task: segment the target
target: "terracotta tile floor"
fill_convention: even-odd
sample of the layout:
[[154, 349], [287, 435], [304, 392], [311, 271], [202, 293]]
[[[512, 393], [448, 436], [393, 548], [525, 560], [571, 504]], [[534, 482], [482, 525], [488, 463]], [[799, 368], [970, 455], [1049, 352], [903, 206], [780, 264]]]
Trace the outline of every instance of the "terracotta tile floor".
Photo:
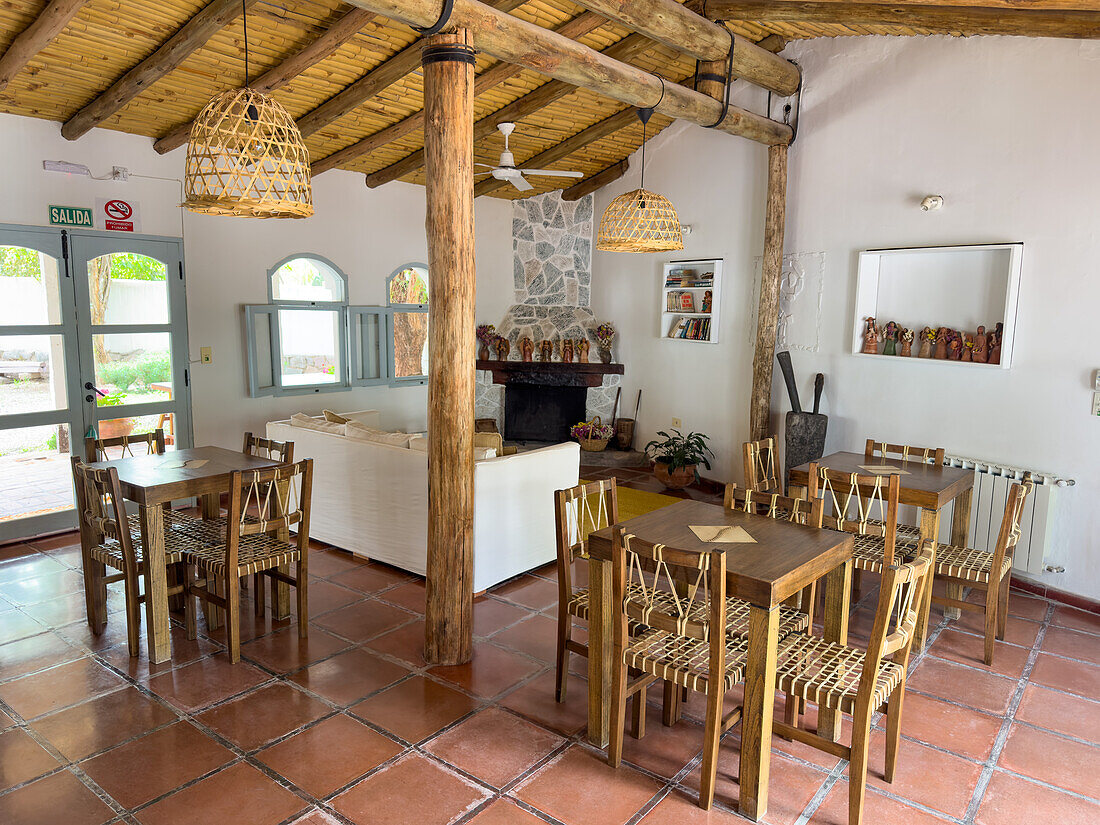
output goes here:
[[[553, 702], [554, 570], [548, 566], [499, 587], [476, 602], [475, 662], [459, 668], [429, 668], [420, 656], [424, 589], [404, 574], [319, 545], [313, 556], [315, 607], [308, 644], [299, 642], [293, 621], [246, 618], [242, 664], [228, 665], [221, 630], [188, 644], [177, 627], [175, 661], [158, 667], [127, 656], [123, 615], [112, 614], [104, 637], [92, 637], [80, 613], [49, 604], [80, 590], [79, 558], [71, 535], [0, 549], [0, 821], [3, 825], [216, 822], [250, 825], [310, 824], [517, 825], [544, 823], [645, 825], [744, 822], [736, 813], [738, 728], [722, 741], [717, 804], [709, 815], [695, 808], [702, 734], [697, 700], [688, 704], [684, 722], [664, 729], [657, 704], [650, 705], [646, 738], [626, 741], [624, 766], [615, 772], [584, 741], [586, 697], [583, 661], [574, 661], [566, 704]], [[981, 664], [980, 622], [945, 622], [937, 611], [930, 647], [915, 658], [903, 723], [904, 741], [894, 784], [882, 781], [882, 732], [873, 735], [866, 825], [1010, 825], [1039, 821], [1069, 825], [1100, 823], [1100, 617], [1014, 592], [1008, 634], [992, 670]], [[847, 762], [776, 739], [767, 823], [846, 823]], [[873, 607], [875, 584], [868, 580], [852, 622], [856, 632]], [[628, 486], [653, 490], [651, 477], [640, 471], [616, 471]], [[691, 489], [683, 495], [714, 501], [713, 491]]]

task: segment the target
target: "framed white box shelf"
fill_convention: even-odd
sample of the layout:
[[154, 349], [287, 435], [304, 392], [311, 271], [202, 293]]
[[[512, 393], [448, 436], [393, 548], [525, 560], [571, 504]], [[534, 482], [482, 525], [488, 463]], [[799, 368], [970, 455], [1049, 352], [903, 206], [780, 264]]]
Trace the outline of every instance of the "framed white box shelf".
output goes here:
[[[1023, 243], [1004, 243], [934, 247], [923, 247], [868, 250], [860, 253], [853, 331], [853, 353], [861, 357], [953, 365], [983, 369], [1006, 369], [1011, 366], [1023, 253]], [[1000, 364], [995, 364], [923, 358], [918, 358], [921, 329], [927, 326], [933, 329], [943, 326], [971, 334], [982, 324], [990, 332], [998, 322], [1003, 324]], [[916, 332], [911, 358], [862, 353], [865, 320], [874, 316], [880, 329], [891, 320]]]
[[[662, 278], [660, 325], [659, 334], [662, 338], [712, 344], [718, 342], [723, 259], [693, 259], [687, 260], [669, 261], [663, 265]], [[709, 305], [706, 298], [709, 293]]]

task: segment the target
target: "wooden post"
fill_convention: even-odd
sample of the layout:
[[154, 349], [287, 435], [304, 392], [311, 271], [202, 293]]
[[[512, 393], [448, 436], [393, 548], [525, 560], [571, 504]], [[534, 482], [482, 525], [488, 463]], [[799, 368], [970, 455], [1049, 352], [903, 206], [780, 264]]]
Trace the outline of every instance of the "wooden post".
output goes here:
[[750, 440], [758, 440], [768, 436], [772, 379], [778, 316], [779, 292], [784, 242], [788, 150], [786, 145], [773, 145], [768, 148], [768, 173], [764, 247], [758, 311], [758, 322], [753, 363], [753, 379], [750, 406]]
[[475, 363], [475, 285], [473, 187], [473, 98], [474, 54], [465, 28], [427, 38], [422, 49], [425, 108], [426, 223], [429, 270], [429, 343], [428, 482], [429, 500], [425, 632], [425, 659], [432, 664], [462, 664], [472, 658], [473, 568], [473, 435]]

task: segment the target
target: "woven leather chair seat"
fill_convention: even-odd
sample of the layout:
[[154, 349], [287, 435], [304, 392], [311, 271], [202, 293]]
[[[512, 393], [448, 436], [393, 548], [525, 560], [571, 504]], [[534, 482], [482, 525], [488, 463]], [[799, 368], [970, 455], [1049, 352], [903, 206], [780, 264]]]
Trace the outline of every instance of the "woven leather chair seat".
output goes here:
[[[994, 554], [983, 550], [953, 545], [939, 545], [936, 550], [935, 571], [936, 575], [980, 583], [989, 583]], [[1012, 563], [1010, 556], [1006, 555], [1002, 564], [1002, 576], [1011, 569]]]
[[[649, 630], [631, 641], [624, 651], [624, 661], [627, 666], [661, 678], [683, 687], [702, 692], [706, 692], [709, 673], [710, 651], [709, 642], [680, 636], [658, 630]], [[747, 644], [745, 640], [726, 636], [725, 691], [744, 679]]]
[[[197, 520], [190, 517], [170, 511], [164, 511], [165, 537], [165, 564], [170, 565], [183, 561], [183, 553], [194, 544], [186, 532], [189, 523]], [[91, 547], [89, 553], [92, 558], [114, 569], [125, 570], [122, 548], [117, 539], [105, 535], [101, 544]], [[144, 562], [144, 554], [139, 516], [131, 515], [126, 518], [136, 559], [139, 565]]]
[[[238, 547], [238, 572], [240, 576], [252, 574], [297, 562], [300, 555], [297, 548], [269, 533], [241, 536]], [[225, 571], [225, 544], [195, 545], [185, 553], [186, 561], [202, 568], [215, 576], [222, 576]]]
[[[853, 711], [866, 656], [865, 651], [830, 642], [815, 636], [795, 634], [780, 643], [777, 670], [777, 689], [819, 705], [849, 713]], [[891, 661], [884, 661], [876, 683], [871, 707], [879, 708], [904, 678], [904, 668]]]
[[[896, 527], [896, 546], [907, 545], [917, 545], [921, 538], [920, 528], [917, 526], [898, 523]], [[875, 520], [868, 520], [868, 524], [883, 528], [883, 522]]]
[[[884, 537], [871, 535], [854, 535], [853, 558], [853, 566], [857, 569], [881, 573], [884, 567], [885, 541]], [[897, 545], [895, 545], [895, 556], [899, 555]]]

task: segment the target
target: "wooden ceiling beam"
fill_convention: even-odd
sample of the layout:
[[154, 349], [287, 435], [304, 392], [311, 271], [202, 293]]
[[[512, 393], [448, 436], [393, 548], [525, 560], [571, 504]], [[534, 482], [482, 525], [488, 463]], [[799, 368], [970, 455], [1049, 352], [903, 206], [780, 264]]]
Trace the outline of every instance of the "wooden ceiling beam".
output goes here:
[[629, 28], [699, 61], [723, 61], [723, 74], [732, 49], [732, 75], [784, 96], [794, 95], [800, 85], [801, 73], [794, 64], [713, 22], [675, 0], [577, 0], [582, 6], [625, 25]]
[[[268, 93], [280, 88], [333, 53], [362, 30], [376, 15], [363, 9], [353, 8], [319, 36], [291, 55], [250, 84], [256, 91]], [[154, 148], [160, 155], [174, 150], [188, 141], [193, 121], [189, 121], [173, 128], [166, 135], [154, 142]]]
[[[561, 35], [494, 9], [476, 0], [455, 0], [449, 23], [472, 31], [476, 48], [499, 59], [524, 66], [570, 84], [635, 107], [655, 107], [655, 111], [668, 117], [685, 120], [769, 145], [790, 143], [792, 132], [789, 126], [733, 105], [726, 109], [716, 100], [679, 84], [666, 81], [654, 74], [619, 61]], [[442, 0], [351, 0], [353, 4], [411, 25], [428, 26], [435, 24], [439, 17]]]
[[[402, 138], [423, 126], [424, 114], [421, 110], [330, 155], [312, 163], [311, 172], [316, 175], [348, 163], [361, 156]], [[475, 97], [502, 83], [523, 71], [524, 67], [501, 61], [476, 77], [474, 85]], [[606, 19], [590, 12], [584, 12], [558, 26], [555, 31], [574, 40], [607, 23]]]
[[842, 3], [820, 0], [809, 2], [798, 0], [772, 0], [749, 2], [741, 0], [707, 0], [706, 13], [711, 18], [764, 22], [841, 24], [863, 26], [885, 26], [960, 32], [977, 35], [1011, 35], [1084, 39], [1100, 39], [1100, 11], [1024, 8], [1005, 8], [919, 0], [903, 0], [886, 4], [872, 2]]
[[561, 198], [566, 201], [576, 201], [619, 179], [625, 175], [629, 168], [629, 157], [624, 159], [562, 191]]
[[[536, 168], [547, 168], [589, 145], [618, 131], [639, 122], [637, 110], [632, 107], [620, 111], [586, 128], [567, 139], [524, 161], [521, 165]], [[490, 177], [474, 185], [474, 197], [489, 194], [512, 184]], [[563, 184], [568, 179], [562, 179]]]
[[[150, 56], [128, 71], [109, 88], [75, 114], [62, 126], [61, 133], [67, 140], [75, 140], [109, 118], [157, 81], [175, 69], [188, 57], [203, 46], [212, 36], [239, 17], [242, 12], [242, 2], [238, 0], [213, 0], [186, 23]], [[244, 5], [250, 7], [259, 0], [245, 0]]]
[[25, 29], [17, 35], [0, 59], [0, 91], [2, 91], [21, 70], [55, 38], [56, 38], [89, 0], [51, 0], [34, 21]]
[[[392, 84], [420, 68], [421, 60], [421, 43], [417, 40], [374, 68], [365, 75], [319, 106], [296, 120], [303, 137], [307, 137], [348, 114]], [[493, 8], [505, 14], [523, 4], [527, 0], [491, 0]]]
[[[576, 91], [576, 87], [566, 82], [552, 80], [540, 86], [509, 104], [482, 118], [475, 123], [473, 137], [475, 142], [491, 136], [497, 129], [498, 123], [520, 121], [572, 93]], [[418, 171], [424, 164], [424, 150], [419, 150], [390, 165], [367, 176], [366, 183], [369, 187], [374, 188]], [[604, 54], [619, 60], [628, 60], [636, 54], [652, 46], [652, 41], [642, 35], [630, 35], [606, 49]]]

